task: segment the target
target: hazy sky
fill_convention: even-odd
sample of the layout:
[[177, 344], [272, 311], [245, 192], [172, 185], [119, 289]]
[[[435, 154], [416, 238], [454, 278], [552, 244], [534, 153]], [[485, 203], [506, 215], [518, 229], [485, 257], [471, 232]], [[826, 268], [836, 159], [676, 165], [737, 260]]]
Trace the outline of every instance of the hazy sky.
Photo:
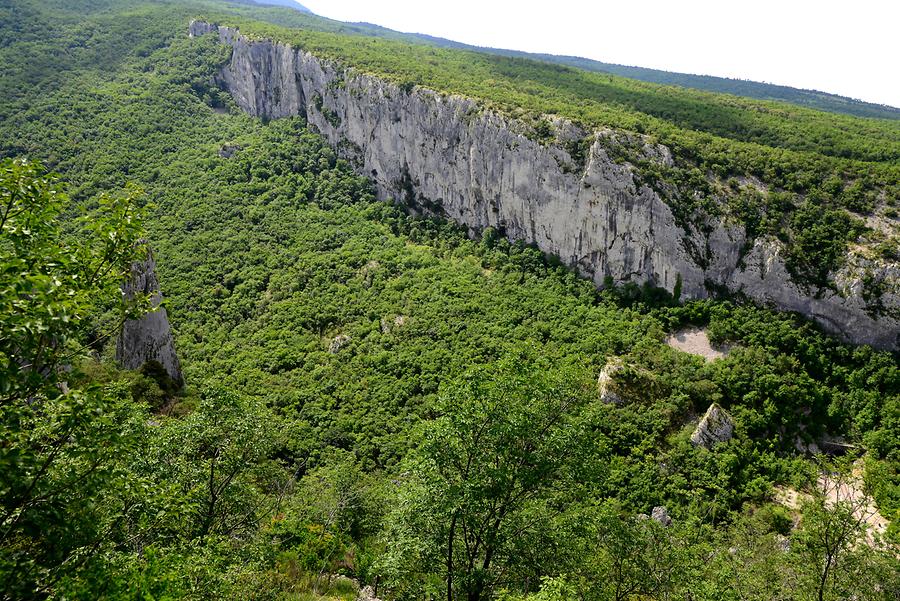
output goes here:
[[608, 62], [685, 72], [747, 79], [815, 89], [900, 107], [900, 0], [659, 0], [575, 0], [525, 1], [455, 0], [436, 2], [422, 0], [299, 0], [316, 14], [344, 21], [365, 21], [402, 31], [424, 33], [471, 44], [538, 52], [576, 55]]

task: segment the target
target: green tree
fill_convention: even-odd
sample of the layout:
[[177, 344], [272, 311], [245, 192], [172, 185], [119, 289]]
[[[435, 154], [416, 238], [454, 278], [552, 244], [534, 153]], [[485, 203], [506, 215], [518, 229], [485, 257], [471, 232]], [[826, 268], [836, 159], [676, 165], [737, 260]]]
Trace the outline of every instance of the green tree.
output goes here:
[[122, 304], [119, 287], [133, 259], [140, 253], [141, 226], [135, 191], [100, 197], [98, 211], [78, 221], [81, 230], [66, 236], [59, 223], [69, 201], [53, 176], [47, 175], [39, 165], [19, 160], [0, 161], [0, 396], [0, 588], [9, 596], [21, 598], [45, 594], [63, 575], [90, 562], [112, 536], [112, 525], [122, 510], [113, 491], [121, 485], [124, 476], [123, 459], [132, 447], [138, 411], [126, 403], [127, 389], [71, 385], [74, 360], [87, 354], [86, 338], [114, 335], [115, 331], [94, 333], [92, 319], [99, 309]]
[[271, 464], [268, 458], [278, 439], [275, 417], [261, 403], [218, 388], [212, 388], [205, 392], [198, 409], [182, 419], [172, 423], [155, 437], [138, 473], [142, 471], [155, 480], [169, 482], [186, 507], [180, 538], [202, 541], [208, 537], [219, 536], [239, 537], [256, 531], [260, 519], [274, 510], [277, 499], [267, 498], [261, 485], [270, 482], [274, 489], [283, 473]]
[[581, 464], [590, 440], [585, 408], [589, 398], [578, 370], [551, 368], [546, 361], [536, 360], [527, 350], [510, 354], [489, 367], [477, 368], [443, 391], [435, 408], [438, 417], [422, 429], [420, 442], [407, 466], [409, 474], [399, 495], [386, 536], [394, 548], [388, 564], [394, 578], [417, 579], [430, 572], [441, 580], [447, 601], [463, 598], [472, 601], [488, 598], [497, 585], [515, 580], [516, 561], [540, 553], [527, 547], [533, 534], [560, 510], [549, 501], [567, 488], [564, 477], [568, 467]]
[[332, 576], [341, 570], [351, 570], [361, 582], [367, 583], [371, 561], [366, 544], [379, 529], [383, 511], [379, 477], [363, 472], [353, 454], [339, 449], [330, 449], [323, 459], [323, 463], [306, 474], [280, 507], [272, 522], [271, 531], [277, 537], [283, 563], [294, 563], [299, 569], [309, 573], [315, 589], [322, 590], [323, 585], [330, 585]]
[[857, 487], [861, 484], [855, 481], [847, 466], [840, 466], [831, 476], [821, 478], [810, 499], [804, 505], [800, 527], [793, 537], [792, 549], [800, 597], [820, 601], [858, 597], [866, 599], [895, 598], [900, 582], [897, 558], [878, 554], [865, 543], [868, 527], [866, 521], [873, 513], [871, 498]]
[[[46, 174], [40, 164], [17, 160], [0, 161], [0, 311], [3, 317], [0, 327], [0, 404], [5, 405], [40, 395], [54, 397], [64, 392], [60, 370], [84, 349], [83, 344], [94, 324], [91, 319], [100, 308], [118, 302], [118, 290], [133, 260], [146, 250], [140, 243], [143, 233], [141, 224], [142, 212], [137, 203], [139, 191], [131, 187], [122, 194], [100, 196], [98, 210], [77, 220], [81, 231], [67, 237], [61, 229], [61, 213], [68, 208], [68, 198], [54, 176]], [[117, 329], [100, 334], [115, 335]]]
[[680, 528], [672, 525], [664, 525], [653, 519], [624, 514], [621, 509], [612, 504], [601, 508], [598, 515], [592, 520], [596, 534], [588, 540], [588, 557], [586, 577], [593, 581], [589, 588], [598, 599], [607, 599], [613, 601], [626, 601], [630, 599], [664, 599], [672, 595], [678, 586], [689, 579], [689, 551]]

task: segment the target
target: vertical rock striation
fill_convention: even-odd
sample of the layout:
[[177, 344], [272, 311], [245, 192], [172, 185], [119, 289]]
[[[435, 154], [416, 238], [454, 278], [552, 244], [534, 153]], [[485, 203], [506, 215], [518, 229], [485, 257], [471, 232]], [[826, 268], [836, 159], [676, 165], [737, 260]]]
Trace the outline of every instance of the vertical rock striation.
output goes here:
[[[301, 50], [267, 40], [251, 41], [232, 28], [197, 21], [190, 23], [191, 36], [213, 33], [233, 50], [231, 59], [219, 75], [220, 83], [250, 115], [273, 118], [302, 115], [365, 175], [371, 177], [381, 198], [398, 200], [420, 211], [442, 215], [468, 227], [473, 234], [492, 226], [511, 239], [525, 240], [554, 255], [599, 285], [609, 276], [616, 281], [649, 282], [672, 292], [680, 276], [684, 298], [705, 298], [716, 288], [744, 294], [761, 304], [803, 313], [849, 341], [896, 349], [900, 335], [900, 269], [895, 265], [852, 259], [835, 277], [835, 290], [809, 292], [789, 278], [776, 241], [758, 240], [749, 245], [742, 229], [713, 220], [698, 228], [680, 226], [660, 193], [642, 183], [634, 165], [616, 163], [606, 149], [622, 142], [642, 145], [645, 159], [671, 165], [670, 150], [634, 135], [606, 130], [587, 132], [560, 118], [552, 122], [559, 145], [545, 146], [525, 137], [526, 126], [480, 107], [474, 100], [418, 88], [407, 90], [380, 78], [340, 67]], [[589, 146], [583, 165], [573, 160], [563, 145], [573, 140], [588, 140]], [[863, 294], [863, 281], [875, 279], [884, 292], [878, 299], [879, 315]]]
[[690, 440], [695, 445], [710, 449], [717, 444], [724, 443], [731, 439], [734, 431], [734, 422], [731, 416], [721, 407], [716, 403], [712, 403], [703, 416], [691, 436]]
[[182, 383], [182, 376], [180, 363], [176, 353], [171, 329], [166, 310], [162, 305], [162, 296], [155, 270], [156, 265], [152, 253], [148, 252], [147, 258], [132, 265], [131, 280], [123, 284], [123, 293], [129, 301], [141, 294], [147, 295], [154, 310], [135, 320], [126, 320], [117, 341], [116, 352], [116, 359], [124, 368], [133, 370], [140, 369], [147, 361], [155, 361], [161, 364], [170, 377], [176, 382]]

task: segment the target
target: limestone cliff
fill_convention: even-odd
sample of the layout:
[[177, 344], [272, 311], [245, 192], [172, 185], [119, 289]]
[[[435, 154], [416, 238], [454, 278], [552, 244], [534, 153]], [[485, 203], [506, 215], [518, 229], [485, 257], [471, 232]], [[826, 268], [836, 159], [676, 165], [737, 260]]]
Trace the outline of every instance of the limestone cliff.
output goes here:
[[[850, 341], [896, 349], [900, 327], [900, 269], [895, 265], [852, 259], [835, 277], [835, 289], [815, 294], [792, 282], [775, 241], [757, 240], [749, 245], [742, 230], [712, 219], [698, 228], [680, 226], [661, 194], [643, 183], [634, 165], [614, 161], [608, 150], [619, 143], [642, 144], [644, 159], [666, 163], [673, 161], [669, 150], [634, 135], [610, 131], [584, 132], [565, 120], [552, 119], [557, 142], [546, 146], [526, 137], [527, 126], [481, 107], [474, 100], [418, 88], [409, 90], [371, 75], [340, 67], [301, 50], [267, 40], [250, 40], [232, 28], [196, 21], [190, 25], [190, 35], [213, 33], [234, 51], [218, 79], [240, 106], [252, 115], [270, 118], [302, 115], [355, 165], [359, 172], [372, 178], [381, 197], [399, 200], [420, 211], [442, 214], [468, 227], [473, 234], [492, 226], [510, 238], [534, 243], [600, 285], [607, 276], [617, 281], [649, 282], [672, 291], [680, 276], [683, 298], [705, 298], [718, 288], [743, 293], [761, 304], [803, 313]], [[586, 138], [591, 142], [582, 165], [565, 150], [567, 141]], [[881, 292], [876, 310], [863, 295], [863, 282], [876, 282]]]
[[694, 445], [701, 446], [709, 449], [718, 444], [724, 443], [731, 439], [734, 431], [734, 422], [732, 417], [716, 403], [712, 403], [701, 419], [691, 436], [690, 440]]
[[155, 270], [156, 266], [152, 253], [148, 253], [147, 259], [132, 264], [131, 279], [123, 284], [123, 295], [130, 300], [141, 294], [147, 295], [154, 310], [135, 320], [126, 320], [117, 341], [116, 359], [126, 369], [139, 369], [148, 361], [158, 361], [174, 381], [180, 383], [182, 379], [180, 363], [175, 350], [173, 337], [166, 310], [162, 305], [162, 296]]

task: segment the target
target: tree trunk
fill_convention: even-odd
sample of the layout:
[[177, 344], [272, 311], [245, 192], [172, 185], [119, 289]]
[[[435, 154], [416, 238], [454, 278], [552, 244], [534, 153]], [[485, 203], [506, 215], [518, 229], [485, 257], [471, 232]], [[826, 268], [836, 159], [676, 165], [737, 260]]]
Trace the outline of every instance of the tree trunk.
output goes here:
[[817, 593], [817, 597], [818, 601], [824, 601], [824, 591], [826, 587], [829, 573], [832, 561], [832, 556], [829, 554], [826, 558], [825, 566], [821, 574], [819, 585]]
[[467, 594], [467, 601], [481, 601], [483, 592], [484, 586], [482, 582], [476, 582], [472, 587]]
[[455, 530], [457, 519], [457, 512], [454, 512], [451, 521], [448, 538], [448, 545], [446, 565], [447, 569], [447, 601], [453, 601], [453, 549], [455, 534]]

